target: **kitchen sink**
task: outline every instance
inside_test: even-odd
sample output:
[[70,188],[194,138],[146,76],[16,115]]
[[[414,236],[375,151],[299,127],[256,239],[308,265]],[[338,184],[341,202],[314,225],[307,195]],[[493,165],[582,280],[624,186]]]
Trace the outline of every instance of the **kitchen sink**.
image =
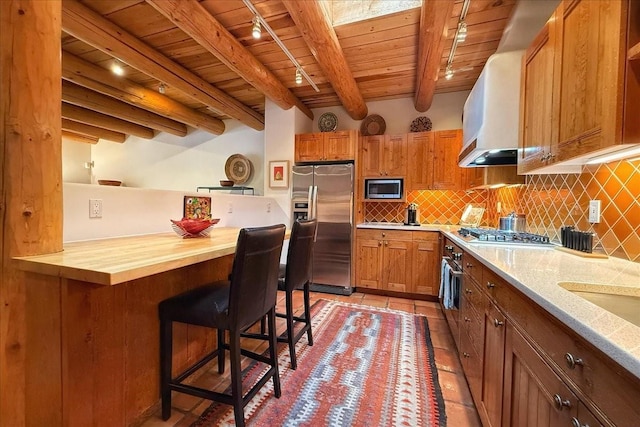
[[622,286],[569,282],[559,282],[558,285],[578,296],[602,308],[607,311],[632,323],[640,327],[640,288],[635,288]]

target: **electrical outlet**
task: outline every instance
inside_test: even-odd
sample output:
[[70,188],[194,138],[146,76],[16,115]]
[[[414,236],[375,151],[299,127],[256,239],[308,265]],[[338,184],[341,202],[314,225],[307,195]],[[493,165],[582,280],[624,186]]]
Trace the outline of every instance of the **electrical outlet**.
[[267,203],[266,212],[269,213],[271,212],[271,203],[269,202]]
[[496,209],[497,213],[501,213],[501,203],[499,200],[496,205]]
[[98,199],[90,199],[89,202],[89,218],[101,218],[102,216],[102,200]]
[[589,203],[589,222],[592,223],[600,223],[601,207],[601,201],[599,200],[591,200]]
[[228,208],[227,212],[230,213],[234,212],[233,211],[233,206],[231,202],[228,203]]

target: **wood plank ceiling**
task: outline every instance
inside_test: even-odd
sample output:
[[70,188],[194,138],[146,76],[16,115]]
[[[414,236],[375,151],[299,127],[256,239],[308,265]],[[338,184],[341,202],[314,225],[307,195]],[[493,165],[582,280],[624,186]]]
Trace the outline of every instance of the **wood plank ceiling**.
[[[342,105],[355,120],[367,115],[365,101],[414,97],[418,86],[421,107],[430,105],[433,94],[471,89],[489,56],[495,51],[517,0],[471,0],[466,18],[468,33],[466,41],[458,45],[453,62],[454,78],[445,81],[444,72],[463,4],[463,0],[424,0],[423,7],[335,27],[320,24],[314,14],[318,6],[306,0],[252,0],[253,5],[320,89],[317,93],[305,80],[300,86],[295,83],[295,67],[264,29],[260,40],[254,40],[251,34],[253,15],[241,0],[63,0],[63,128],[68,136],[92,142],[98,137],[121,143],[129,135],[147,137],[162,130],[182,137],[193,127],[218,135],[224,131],[223,119],[234,118],[255,129],[264,129],[265,94],[283,109],[295,105],[311,118],[310,109]],[[416,80],[420,65],[424,80],[431,70],[438,69],[435,87]],[[123,77],[117,77],[109,71],[115,57],[126,71]],[[440,23],[448,28],[438,28],[437,12],[444,10]],[[420,28],[421,13],[425,14],[422,35]],[[158,94],[161,83],[166,91]]]

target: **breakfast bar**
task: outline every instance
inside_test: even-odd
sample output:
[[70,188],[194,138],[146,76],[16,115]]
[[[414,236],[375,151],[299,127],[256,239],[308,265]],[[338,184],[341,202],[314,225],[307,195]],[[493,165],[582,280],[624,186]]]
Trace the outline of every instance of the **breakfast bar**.
[[[110,426],[135,424],[158,408],[159,400],[159,332],[157,306],[160,301],[187,290],[213,281],[226,279],[231,269],[239,228],[215,228],[208,238],[180,238],[174,234],[166,233],[66,243],[62,252],[14,259],[19,269],[27,272],[27,280],[36,284],[43,275],[59,277],[56,291],[47,291],[48,299],[40,304],[42,318],[51,319],[50,334],[60,334],[50,340],[49,358],[61,358],[61,387],[63,424],[69,426],[103,425]],[[174,329],[174,367],[177,372],[216,346],[215,332],[200,327],[175,324]],[[41,388],[58,386],[42,383]]]

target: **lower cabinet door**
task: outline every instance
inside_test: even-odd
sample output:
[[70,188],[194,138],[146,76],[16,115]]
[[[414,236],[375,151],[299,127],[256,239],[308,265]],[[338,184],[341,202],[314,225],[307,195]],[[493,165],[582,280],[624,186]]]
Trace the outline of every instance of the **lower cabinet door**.
[[357,250],[356,279],[356,287],[360,287],[374,289],[382,289],[382,240],[370,239],[357,239]]
[[503,377],[504,361],[506,319],[496,306],[492,303],[484,313],[484,328],[485,332],[483,366],[483,376],[482,393],[480,415],[485,423],[492,427],[502,426]]
[[383,260],[383,289],[398,292],[409,292],[411,289],[411,282],[412,252],[411,250],[412,242],[408,241],[384,240]]
[[[438,233],[414,232],[413,251],[413,257],[412,276],[413,288],[410,292],[434,296],[438,296],[440,273],[440,265],[439,242]],[[416,234],[420,233],[421,241],[416,241]]]
[[503,407],[503,425],[525,427],[571,426],[573,418],[577,419],[579,402],[577,398],[519,332],[512,325],[507,325],[505,348],[504,394]]

